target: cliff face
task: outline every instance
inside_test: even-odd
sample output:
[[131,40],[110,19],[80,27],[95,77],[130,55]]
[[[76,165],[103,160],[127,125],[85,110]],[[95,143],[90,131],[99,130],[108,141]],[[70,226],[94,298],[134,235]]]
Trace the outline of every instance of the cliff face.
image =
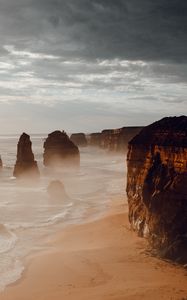
[[91,133],[89,137],[88,136],[88,141],[89,145],[93,146],[97,146],[100,147],[101,141],[101,133],[99,132],[97,133]]
[[187,117],[183,116],[179,117],[165,118],[145,128],[135,137],[130,141],[127,162],[128,167],[127,184],[127,192],[129,207],[129,218],[132,228],[138,232],[140,236],[146,236],[152,245],[158,252],[162,256],[177,260],[182,262],[187,260]]
[[34,155],[32,151],[32,144],[30,140],[30,136],[25,133],[23,133],[20,137],[17,147],[17,158],[16,163],[14,169],[13,175],[16,177],[20,177],[25,176],[34,177],[39,176],[39,172],[38,168],[37,163],[34,159]]
[[84,133],[75,133],[71,135],[70,140],[76,145],[82,147],[86,147],[87,145],[87,141],[86,137]]
[[58,167],[66,165],[68,166],[72,165],[73,166],[79,166],[80,164],[80,156],[78,147],[70,140],[67,134],[63,131],[63,132],[59,131],[55,131],[48,135],[48,137],[44,143],[44,164],[45,166],[49,166]]
[[107,149],[110,151],[121,151],[126,150],[128,146],[128,142],[137,134],[139,133],[142,128],[143,127],[122,127],[124,128],[109,130],[103,130],[101,133],[101,148],[106,149]]
[[124,128],[103,130],[101,133],[97,133],[91,134],[90,139],[90,144],[93,145],[98,146],[109,151],[115,151],[113,152],[123,151],[127,149],[128,143],[137,133],[139,133],[142,128],[143,127],[122,127]]

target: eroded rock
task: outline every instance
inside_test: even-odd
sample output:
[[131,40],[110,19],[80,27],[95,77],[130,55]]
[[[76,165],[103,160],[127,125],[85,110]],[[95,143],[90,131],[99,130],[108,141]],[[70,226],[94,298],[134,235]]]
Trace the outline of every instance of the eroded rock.
[[48,186],[47,191],[51,199],[58,200],[66,200],[68,199],[68,195],[66,194],[64,186],[62,182],[58,180],[55,180],[51,182],[50,183]]
[[154,249],[156,249],[161,256],[177,260],[182,262],[187,260],[187,116],[175,117],[165,118],[146,127],[135,137],[130,141],[127,162],[128,166],[127,185],[127,192],[129,207],[129,218],[132,228],[137,231],[140,236],[147,236]]
[[122,152],[126,150],[127,150],[128,144],[128,143],[134,136],[140,132],[143,127],[122,127],[124,128],[114,129],[106,129],[104,130],[100,133],[94,133],[90,134],[89,140],[89,144],[92,146],[98,146],[103,149],[105,149],[111,152]]
[[75,133],[71,135],[70,140],[76,145],[81,147],[85,147],[87,146],[87,142],[86,135],[83,133]]
[[37,163],[34,159],[34,155],[32,151],[32,144],[30,140],[30,136],[25,133],[23,133],[20,137],[17,147],[17,158],[16,163],[14,169],[13,175],[16,177],[37,177],[39,176],[39,172],[38,168]]
[[47,166],[53,167],[70,166],[79,166],[80,164],[80,156],[78,147],[70,140],[67,134],[63,131],[55,131],[51,133],[50,133],[44,143],[44,165]]

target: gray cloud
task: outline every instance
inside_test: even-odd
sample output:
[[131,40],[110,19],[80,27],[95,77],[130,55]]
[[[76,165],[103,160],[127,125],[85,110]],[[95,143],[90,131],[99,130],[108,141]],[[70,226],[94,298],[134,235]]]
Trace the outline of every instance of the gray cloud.
[[[31,117],[36,120],[42,119],[43,124],[47,124],[47,117],[52,111],[51,118],[55,119],[56,125],[60,123],[60,111],[67,124],[76,120],[76,127],[83,125],[83,116],[91,129],[95,118],[97,125],[95,129],[104,127],[111,122],[111,126],[115,127],[127,124],[145,124],[147,120],[151,121],[168,114],[187,114],[187,67],[186,63],[187,57],[187,4],[185,0],[54,0],[0,0],[0,94],[1,114],[7,116],[10,108],[18,114],[18,119],[21,119],[21,115],[29,117],[24,119],[26,123]],[[63,108],[67,113],[63,115]],[[32,122],[28,121],[30,127]]]
[[62,0],[19,0],[15,1],[9,0],[1,0],[0,19],[0,33],[4,41],[10,42],[14,41],[14,45],[21,48],[28,48],[34,51],[50,52],[57,55],[75,57],[90,58],[105,58],[112,59],[116,57],[125,59],[136,60],[150,60],[175,61],[179,62],[186,61],[186,56],[187,38],[186,34],[187,28],[187,4],[185,0],[141,0],[143,1],[135,0]]

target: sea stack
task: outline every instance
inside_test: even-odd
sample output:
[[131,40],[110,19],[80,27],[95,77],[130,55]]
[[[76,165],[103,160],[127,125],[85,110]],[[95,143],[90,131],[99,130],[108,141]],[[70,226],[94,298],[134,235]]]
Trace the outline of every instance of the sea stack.
[[3,167],[3,164],[1,156],[0,157],[0,171]]
[[155,250],[160,256],[175,260],[182,263],[187,262],[187,116],[173,117],[165,118],[146,127],[136,136],[130,141],[127,162],[128,166],[127,183],[127,192],[129,207],[129,218],[132,228],[137,231],[140,236],[146,236]]
[[34,155],[32,151],[32,144],[30,138],[30,136],[25,133],[23,133],[20,137],[17,147],[17,160],[14,169],[13,175],[16,177],[38,177],[39,175],[39,170],[37,164],[37,163],[34,159]]
[[86,137],[84,133],[75,133],[73,134],[72,134],[70,138],[73,143],[78,146],[82,147],[86,147],[87,145],[87,141]]
[[47,188],[47,191],[51,199],[56,200],[67,200],[69,198],[66,193],[65,190],[64,186],[62,182],[58,180],[54,180],[51,182],[50,183]]
[[51,133],[50,133],[44,143],[44,165],[47,166],[53,167],[70,166],[76,166],[76,167],[80,165],[80,155],[78,147],[70,140],[67,134],[63,131],[55,131]]

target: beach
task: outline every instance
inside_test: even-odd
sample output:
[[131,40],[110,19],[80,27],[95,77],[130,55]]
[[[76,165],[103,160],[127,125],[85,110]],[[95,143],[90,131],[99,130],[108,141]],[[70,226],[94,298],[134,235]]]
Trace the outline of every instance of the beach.
[[151,256],[146,251],[147,244],[146,240],[138,237],[135,233],[130,230],[127,216],[124,205],[121,200],[116,202],[106,215],[96,220],[87,223],[76,225],[72,225],[48,238],[44,241],[47,247],[45,251],[29,255],[26,259],[25,263],[26,267],[22,277],[15,283],[7,287],[0,295],[0,300],[59,300],[63,299],[68,300],[103,300],[158,299],[172,299],[179,300],[186,299],[187,295],[187,271],[183,268]]

